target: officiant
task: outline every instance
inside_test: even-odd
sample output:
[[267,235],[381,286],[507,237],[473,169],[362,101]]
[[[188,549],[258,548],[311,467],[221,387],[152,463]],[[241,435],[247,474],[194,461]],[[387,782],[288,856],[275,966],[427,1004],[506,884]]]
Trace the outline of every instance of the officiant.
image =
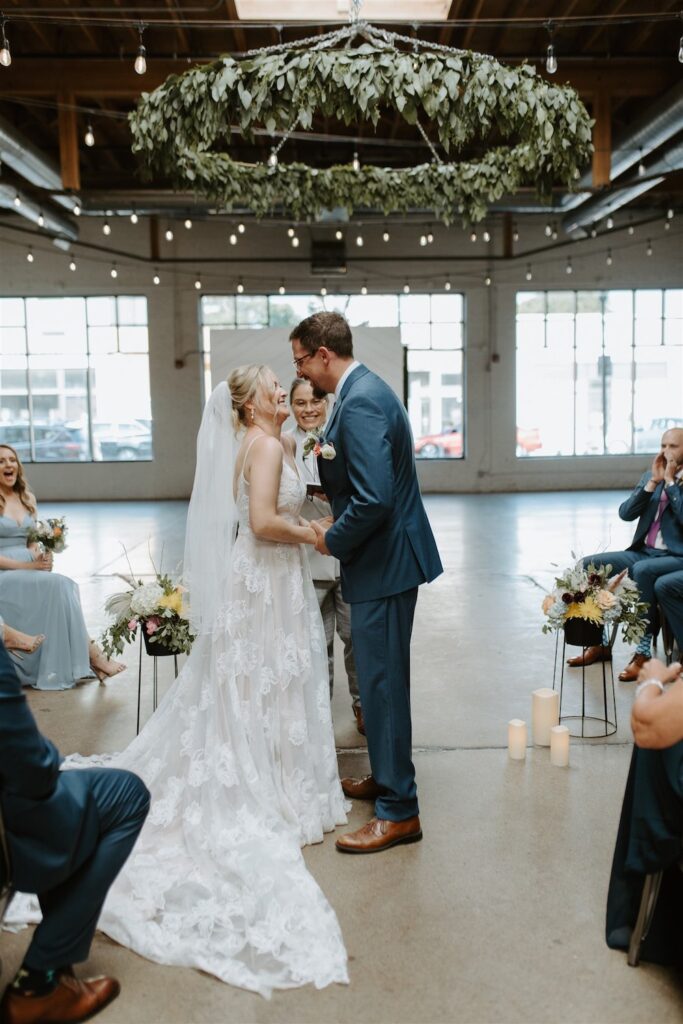
[[[323,555],[306,545],[306,551],[316,594],[322,615],[327,646],[331,697],[333,690],[334,656],[334,640],[335,628],[343,644],[344,660],[352,706],[358,732],[365,735],[351,636],[350,607],[342,598],[339,561],[331,556]],[[319,431],[322,435],[329,411],[328,396],[311,385],[307,380],[295,379],[290,387],[289,402],[296,425],[291,431],[296,441],[296,461],[309,493],[300,514],[308,520],[320,519],[331,515],[331,507],[321,490],[316,491],[320,486],[316,457],[312,452],[304,456],[304,443],[310,431]]]

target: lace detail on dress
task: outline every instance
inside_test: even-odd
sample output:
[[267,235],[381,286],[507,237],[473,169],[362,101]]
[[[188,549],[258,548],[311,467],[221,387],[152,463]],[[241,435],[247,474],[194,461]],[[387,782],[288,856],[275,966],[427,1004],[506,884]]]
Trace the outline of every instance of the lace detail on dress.
[[[339,781],[330,709],[326,651],[322,623],[304,552],[299,546],[259,541],[250,530],[247,487],[240,479],[238,490],[239,533],[233,549],[233,592],[212,636],[200,635],[177,680],[139,736],[109,763],[139,773],[152,792],[152,807],[136,847],[106,899],[99,927],[118,941],[159,963],[195,966],[233,984],[268,995],[273,989],[347,981],[346,952],[335,914],[306,867],[299,847],[322,840],[323,834],[346,822],[346,804]],[[306,487],[286,462],[278,500],[279,513],[297,520]],[[75,768],[95,762],[75,756],[67,765]]]

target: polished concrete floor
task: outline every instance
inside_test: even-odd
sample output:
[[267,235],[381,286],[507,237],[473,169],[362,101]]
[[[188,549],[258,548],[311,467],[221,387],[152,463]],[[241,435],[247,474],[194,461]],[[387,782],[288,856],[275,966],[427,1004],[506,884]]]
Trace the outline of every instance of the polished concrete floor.
[[[153,965],[98,935],[88,969],[116,974],[124,985],[121,997],[97,1019],[106,1024],[201,1024],[268,1022],[325,1024],[415,1022],[454,1024],[679,1022],[683,1014],[683,988],[669,971],[649,965],[628,969],[624,955],[608,950],[603,939],[606,887],[630,750],[628,718],[633,686],[616,683],[619,729],[609,740],[572,740],[570,769],[551,768],[547,749],[530,748],[525,762],[510,762],[506,748],[508,719],[530,719],[530,691],[552,683],[555,639],[541,634],[543,589],[552,583],[554,563],[562,569],[576,555],[626,546],[632,530],[615,515],[623,495],[613,492],[431,497],[426,501],[447,572],[420,593],[413,640],[414,736],[424,842],[373,857],[351,858],[336,854],[332,836],[305,853],[308,864],[339,915],[350,958],[350,986],[280,992],[269,1002],[194,971]],[[104,626],[103,600],[120,586],[115,573],[150,574],[152,563],[172,571],[182,556],[185,504],[176,502],[43,506],[43,514],[66,513],[71,528],[69,549],[57,558],[57,569],[78,579],[87,621],[93,634]],[[89,684],[68,692],[29,694],[39,725],[66,753],[120,750],[134,736],[138,651],[129,651],[128,671],[105,686]],[[341,661],[338,657],[334,713],[342,774],[364,772],[368,764],[362,740],[354,730]],[[1,936],[5,978],[16,968],[27,940],[27,933]],[[151,663],[143,657],[144,714],[151,711]],[[602,688],[599,666],[588,677],[589,700],[598,701]],[[616,642],[615,675],[630,656],[620,641]],[[351,818],[354,827],[367,819],[368,805],[356,804]],[[576,673],[569,675],[568,699],[579,695]],[[161,662],[162,685],[170,680],[170,664]]]

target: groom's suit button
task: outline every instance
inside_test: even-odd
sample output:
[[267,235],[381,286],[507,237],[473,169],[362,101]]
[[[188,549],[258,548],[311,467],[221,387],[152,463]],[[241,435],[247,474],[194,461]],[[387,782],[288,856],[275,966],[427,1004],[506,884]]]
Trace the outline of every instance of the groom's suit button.
[[366,825],[354,832],[341,836],[336,842],[336,846],[339,851],[344,853],[367,854],[381,851],[396,845],[416,842],[422,840],[422,834],[419,817],[415,816],[402,821],[396,822],[384,819],[372,818]]
[[344,794],[351,799],[357,799],[376,800],[385,790],[378,785],[372,775],[361,778],[345,778],[341,780],[341,783]]

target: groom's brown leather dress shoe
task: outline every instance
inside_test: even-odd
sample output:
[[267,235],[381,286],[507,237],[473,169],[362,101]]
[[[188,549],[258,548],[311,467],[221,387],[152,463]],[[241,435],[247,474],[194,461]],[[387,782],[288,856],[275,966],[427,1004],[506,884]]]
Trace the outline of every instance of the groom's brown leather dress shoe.
[[356,831],[342,836],[336,842],[336,847],[340,852],[358,854],[368,854],[382,851],[396,845],[418,842],[422,839],[422,834],[419,817],[415,816],[399,822],[395,822],[384,819],[373,818],[365,825]]
[[628,666],[619,674],[618,679],[624,682],[633,682],[637,680],[641,669],[645,662],[649,660],[645,655],[639,654],[634,654]]
[[108,977],[99,977],[81,981],[67,972],[60,974],[56,987],[50,993],[40,996],[24,994],[8,985],[0,1005],[0,1024],[76,1024],[95,1015],[118,996],[120,989],[119,981]]
[[352,799],[376,800],[383,792],[382,788],[376,782],[372,775],[361,778],[345,778],[341,780],[341,783],[344,794]]
[[588,647],[583,654],[572,657],[567,660],[567,664],[572,667],[588,666],[597,662],[608,661],[612,660],[612,648],[606,645],[598,645]]

